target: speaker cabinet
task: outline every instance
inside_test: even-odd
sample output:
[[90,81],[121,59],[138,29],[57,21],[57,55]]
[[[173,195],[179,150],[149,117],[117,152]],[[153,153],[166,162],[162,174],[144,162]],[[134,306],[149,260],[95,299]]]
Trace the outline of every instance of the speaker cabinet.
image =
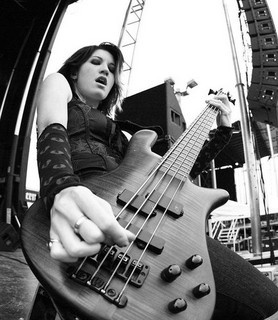
[[249,29],[249,33],[252,38],[252,36],[263,35],[270,34],[275,32],[275,29],[274,24],[272,20],[259,20],[261,21],[256,21],[248,25]]
[[252,54],[253,67],[267,67],[271,66],[278,67],[278,50],[268,50],[264,51],[254,52]]
[[262,8],[255,9],[251,11],[251,10],[246,11],[246,19],[248,23],[256,21],[266,20],[269,19],[269,20],[271,19],[271,15],[269,10],[268,7],[260,7]]
[[247,98],[249,102],[249,106],[252,111],[253,117],[258,121],[262,122],[278,127],[278,115],[277,111],[278,105],[278,87],[275,86],[256,84],[253,83],[249,89]]
[[257,36],[251,38],[251,43],[252,51],[267,50],[271,50],[278,49],[278,43],[276,34],[269,34],[265,35]]
[[274,23],[266,0],[242,0],[242,7],[245,11],[246,20],[248,24],[250,39],[251,37],[252,59],[253,68],[251,82],[248,92],[247,98],[254,120],[272,125],[278,127],[278,96],[277,92],[278,78],[278,41]]
[[252,74],[252,83],[256,84],[260,84],[274,86],[278,87],[278,67],[265,67],[263,68],[254,68]]
[[0,251],[12,251],[16,250],[19,245],[20,239],[19,241],[19,236],[17,232],[13,227],[12,225],[2,222],[0,222]]
[[242,0],[242,8],[245,10],[250,10],[252,8],[256,9],[257,8],[265,7],[266,5],[266,0]]
[[142,126],[160,126],[164,132],[163,136],[159,137],[157,143],[153,146],[153,151],[161,155],[163,155],[186,128],[186,123],[173,89],[169,82],[165,82],[165,83],[131,96],[127,97],[122,104],[123,112],[117,115],[117,120],[127,120],[132,121]]

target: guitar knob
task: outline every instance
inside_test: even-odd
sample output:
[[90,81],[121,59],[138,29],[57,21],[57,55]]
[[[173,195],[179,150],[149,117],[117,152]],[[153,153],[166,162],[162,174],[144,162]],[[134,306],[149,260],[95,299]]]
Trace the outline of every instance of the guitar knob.
[[177,277],[181,275],[181,269],[179,265],[173,264],[164,269],[161,273],[161,277],[164,281],[169,282],[170,282],[174,281]]
[[197,298],[201,298],[209,294],[210,292],[210,288],[208,284],[202,283],[200,284],[193,289],[193,295]]
[[194,255],[193,255],[188,259],[187,259],[185,263],[186,267],[192,270],[198,267],[203,263],[203,259],[200,255],[196,254]]
[[168,304],[168,309],[171,313],[175,313],[175,314],[183,311],[186,310],[187,306],[187,302],[183,299],[182,298],[178,298],[172,301]]

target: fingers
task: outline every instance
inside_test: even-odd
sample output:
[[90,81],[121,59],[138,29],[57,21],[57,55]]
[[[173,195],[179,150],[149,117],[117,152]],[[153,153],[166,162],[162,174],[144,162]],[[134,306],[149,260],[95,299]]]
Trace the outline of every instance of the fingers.
[[230,104],[228,99],[226,95],[221,95],[217,96],[214,96],[214,97],[207,100],[205,101],[208,103],[216,107],[218,107],[221,111],[226,112],[230,111]]
[[86,217],[86,218],[80,226],[78,232],[86,242],[91,244],[97,242],[101,243],[105,241],[105,235],[101,231],[96,225],[96,224]]
[[[64,262],[71,263],[76,262],[78,258],[74,257],[71,257],[64,248],[60,240],[52,242],[50,241],[49,245],[50,255],[53,259],[58,260]],[[56,238],[53,240],[57,240]]]
[[[50,254],[52,258],[60,261],[67,262],[75,262],[78,258],[93,255],[99,252],[100,248],[100,243],[93,243],[91,244],[81,240],[74,232],[68,223],[61,216],[60,219],[56,219],[54,224],[53,222],[50,229]],[[54,230],[56,229],[55,222],[59,224],[62,228],[58,230]]]
[[135,239],[135,235],[121,226],[116,219],[109,203],[93,194],[90,190],[84,187],[76,187],[72,188],[66,188],[70,190],[60,192],[55,198],[54,205],[51,211],[51,219],[50,238],[57,240],[51,243],[50,254],[52,258],[65,262],[75,262],[78,258],[96,254],[100,249],[102,243],[106,243],[111,245],[126,246]]
[[[116,244],[120,246],[126,246],[136,237],[132,233],[121,226],[116,219],[109,203],[93,194],[88,190],[90,192],[90,196],[87,201],[82,201],[78,204],[82,212],[86,213],[86,216],[102,231],[105,236],[106,240],[105,242]],[[86,231],[84,227],[83,230],[80,230],[80,234],[85,236]],[[82,226],[85,226],[88,223],[84,222]]]
[[231,114],[232,112],[229,100],[226,94],[220,94],[220,95],[214,96],[207,100],[206,102],[212,105],[213,106],[218,108],[220,112],[219,113],[217,116],[217,125],[220,126],[232,127],[231,118]]

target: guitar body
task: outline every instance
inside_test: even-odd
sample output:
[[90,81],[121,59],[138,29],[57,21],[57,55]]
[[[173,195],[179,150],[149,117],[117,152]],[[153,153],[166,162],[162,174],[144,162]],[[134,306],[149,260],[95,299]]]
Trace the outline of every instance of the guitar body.
[[[49,218],[40,199],[35,202],[26,214],[22,227],[22,246],[28,264],[39,281],[58,304],[66,308],[82,319],[97,320],[165,320],[170,319],[209,320],[213,313],[215,301],[215,286],[210,262],[206,244],[205,225],[208,214],[214,209],[227,201],[228,195],[225,190],[207,189],[196,186],[187,179],[175,196],[175,202],[183,206],[183,215],[177,218],[166,214],[154,236],[165,241],[162,252],[158,253],[147,250],[143,256],[142,261],[149,271],[142,286],[138,287],[128,284],[124,294],[128,298],[125,307],[119,307],[88,286],[80,284],[67,276],[68,264],[58,262],[50,258],[47,246],[49,239]],[[125,190],[135,192],[147,178],[152,170],[160,160],[159,156],[151,152],[151,147],[155,142],[156,134],[147,130],[142,130],[132,137],[127,154],[121,165],[112,172],[83,181],[92,190],[99,196],[107,200],[117,214],[123,206],[117,203],[117,196]],[[161,279],[160,272],[172,264],[180,265],[182,273],[174,282],[168,282]],[[179,313],[173,313],[168,310],[168,303],[177,298],[182,298],[186,300],[187,306],[186,310]],[[151,234],[158,222],[163,210],[158,208],[155,215],[148,220],[143,230]],[[210,286],[210,293],[202,298],[196,298],[191,291],[202,282]],[[196,253],[203,258],[203,264],[192,270],[186,267],[185,261]],[[160,176],[156,174],[142,190],[142,194],[146,195],[151,187],[156,184]],[[135,259],[141,254],[142,248],[138,245],[131,247],[130,255]],[[123,280],[115,277],[110,286],[119,291],[123,284]],[[126,209],[123,218],[128,221],[135,213]],[[145,218],[137,216],[132,223],[139,226]],[[164,185],[157,188],[162,190]]]

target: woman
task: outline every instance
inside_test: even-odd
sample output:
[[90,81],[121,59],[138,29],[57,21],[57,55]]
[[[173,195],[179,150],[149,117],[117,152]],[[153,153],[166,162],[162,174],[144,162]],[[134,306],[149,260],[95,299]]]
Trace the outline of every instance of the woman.
[[[41,185],[41,196],[50,212],[51,225],[50,230],[50,254],[52,258],[71,263],[81,257],[93,255],[99,251],[101,242],[125,246],[134,239],[134,235],[120,226],[114,217],[111,207],[107,202],[97,196],[80,182],[79,176],[86,174],[101,174],[117,167],[124,156],[128,142],[111,116],[120,102],[121,95],[120,76],[123,60],[120,50],[110,43],[103,43],[98,46],[93,46],[82,48],[70,57],[58,72],[47,77],[42,86],[38,99],[38,163]],[[278,310],[278,289],[251,266],[229,250],[209,239],[208,243],[217,289],[217,301],[214,319],[263,319]],[[231,109],[226,95],[218,95],[206,101],[220,110],[217,122],[219,126],[214,139],[207,144],[191,172],[192,176],[196,176],[203,168],[223,147],[229,140],[232,131],[231,124]],[[249,300],[247,294],[253,288],[252,284],[244,282],[245,272],[258,278],[256,285],[264,285],[264,291],[258,299]],[[232,280],[235,273],[229,266],[239,264],[241,275]],[[237,289],[237,281],[244,283],[243,288]],[[260,301],[263,294],[265,302]],[[225,284],[227,277],[230,282]],[[222,259],[218,259],[220,253]]]

